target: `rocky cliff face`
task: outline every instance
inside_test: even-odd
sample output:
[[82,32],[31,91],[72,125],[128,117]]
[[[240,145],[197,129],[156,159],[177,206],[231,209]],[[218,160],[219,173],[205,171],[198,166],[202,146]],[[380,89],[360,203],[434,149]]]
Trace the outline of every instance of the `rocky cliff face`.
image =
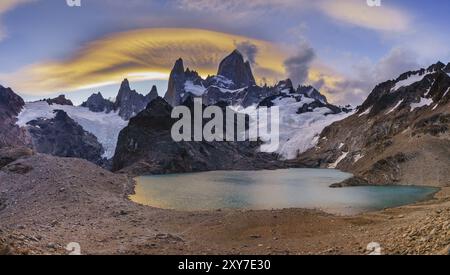
[[183,61],[181,58],[176,61],[169,78],[168,89],[164,97],[167,102],[173,106],[179,105],[186,100],[187,97],[191,95],[198,96],[202,93],[205,88],[205,81],[200,77],[196,71],[193,71],[188,68],[185,70]]
[[17,116],[25,104],[22,98],[13,92],[10,88],[6,88],[0,85],[0,147],[15,146],[19,145],[23,146],[25,145],[29,145],[29,139],[25,131],[21,129],[15,124],[17,120]]
[[186,81],[184,66],[183,60],[181,58],[176,61],[174,66],[170,74],[168,86],[168,89],[164,98],[167,102],[173,106],[178,106],[181,102],[181,95],[184,89],[184,85]]
[[64,112],[60,110],[55,110],[56,116],[52,119],[39,119],[28,122],[28,126],[27,128],[32,138],[33,147],[37,152],[62,157],[72,157],[85,159],[100,165],[103,164],[103,160],[101,156],[105,151],[95,136],[87,132]]
[[356,177],[344,183],[348,185],[363,184],[417,184],[450,186],[450,136],[449,132],[450,124],[450,76],[446,69],[450,67],[438,62],[426,69],[408,72],[395,79],[377,85],[355,114],[326,128],[321,134],[319,145],[300,156],[299,162],[308,165],[335,168],[353,172]]
[[222,76],[231,81],[230,89],[238,89],[252,86],[256,84],[255,79],[252,72],[250,64],[248,61],[245,62],[242,54],[237,50],[235,50],[220,63],[217,75]]
[[276,160],[276,156],[257,152],[258,144],[254,143],[212,142],[174,142],[171,136],[171,129],[175,121],[171,116],[172,106],[160,97],[148,104],[146,109],[130,120],[129,125],[121,131],[113,162],[113,171],[122,170],[135,175],[201,171],[232,169],[276,168],[285,165]]

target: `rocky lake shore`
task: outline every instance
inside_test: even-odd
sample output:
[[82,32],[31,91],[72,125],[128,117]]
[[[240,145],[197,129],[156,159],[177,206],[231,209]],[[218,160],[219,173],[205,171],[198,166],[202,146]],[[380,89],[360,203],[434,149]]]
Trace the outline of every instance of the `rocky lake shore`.
[[136,204],[128,199],[134,188],[134,181],[124,174],[114,174],[84,160],[69,158],[61,158],[40,154],[26,155],[3,167],[0,172],[0,250],[0,254],[69,254],[65,247],[72,242],[79,243],[83,254],[283,254],[368,254],[367,245],[372,242],[378,242],[384,254],[448,254],[450,241],[450,187],[444,187],[430,200],[412,205],[352,216],[335,216],[317,210],[293,209],[257,211],[245,210],[223,210],[196,212],[188,212],[158,209]]

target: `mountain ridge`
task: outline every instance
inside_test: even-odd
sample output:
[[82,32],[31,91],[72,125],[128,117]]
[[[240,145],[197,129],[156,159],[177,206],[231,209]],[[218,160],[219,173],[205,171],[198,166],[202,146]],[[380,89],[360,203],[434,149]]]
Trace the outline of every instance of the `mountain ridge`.
[[307,151],[298,158],[298,162],[306,165],[326,168],[331,167],[351,172],[355,175],[353,179],[335,186],[374,184],[409,184],[443,186],[450,186],[449,161],[450,149],[450,76],[447,70],[449,65],[445,66],[441,61],[425,69],[404,73],[394,80],[391,80],[378,84],[364,102],[353,115],[326,127],[320,136],[320,140],[317,146]]
[[114,102],[104,98],[100,92],[92,94],[86,101],[80,105],[87,108],[93,112],[104,112],[108,113],[113,111],[118,113],[124,120],[128,120],[135,115],[144,109],[147,105],[147,104],[158,96],[157,87],[153,85],[149,93],[145,96],[131,89],[128,79],[124,79],[121,84],[117,95]]

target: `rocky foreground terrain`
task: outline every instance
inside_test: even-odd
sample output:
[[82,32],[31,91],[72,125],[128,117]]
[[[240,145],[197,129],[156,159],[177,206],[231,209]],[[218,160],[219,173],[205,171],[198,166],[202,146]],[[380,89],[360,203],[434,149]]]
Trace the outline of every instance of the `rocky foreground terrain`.
[[114,174],[84,160],[36,154],[26,149],[18,150],[2,149],[1,154],[10,160],[2,162],[0,173],[0,254],[69,254],[65,247],[72,242],[80,243],[81,254],[368,254],[367,245],[371,242],[379,242],[384,254],[449,254],[450,236],[450,188],[443,188],[433,200],[414,205],[344,218],[317,211],[296,209],[269,211],[235,211],[181,212],[157,209],[136,204],[126,198],[132,193],[134,184],[126,175]]

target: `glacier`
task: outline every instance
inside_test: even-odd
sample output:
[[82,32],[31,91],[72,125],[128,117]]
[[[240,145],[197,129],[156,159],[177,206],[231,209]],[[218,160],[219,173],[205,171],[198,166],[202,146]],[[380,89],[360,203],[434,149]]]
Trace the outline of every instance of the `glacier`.
[[27,126],[27,123],[38,118],[51,119],[55,117],[54,110],[63,110],[75,121],[82,126],[84,130],[96,136],[99,142],[101,143],[105,150],[103,157],[109,159],[113,157],[114,155],[117,142],[120,131],[127,126],[128,122],[121,118],[116,112],[104,113],[98,113],[90,111],[89,108],[65,105],[50,105],[44,101],[34,102],[26,103],[18,117],[17,125],[21,127]]
[[[314,103],[314,99],[304,97],[299,101],[292,97],[286,97],[284,98],[278,98],[272,101],[274,105],[279,107],[279,116],[280,114],[279,127],[280,132],[279,141],[279,147],[275,150],[260,150],[264,152],[276,152],[284,159],[294,159],[300,154],[314,147],[318,144],[320,134],[325,128],[333,123],[344,119],[354,113],[354,111],[347,113],[343,112],[338,114],[330,114],[331,110],[325,107],[320,108],[316,108],[311,112],[297,114],[298,109],[305,104]],[[240,108],[235,108],[236,111],[248,114],[254,114],[257,110],[256,106],[251,106],[244,109]],[[266,125],[267,129],[270,129],[270,125]],[[255,120],[249,123],[256,123]],[[265,123],[269,123],[268,119]]]

